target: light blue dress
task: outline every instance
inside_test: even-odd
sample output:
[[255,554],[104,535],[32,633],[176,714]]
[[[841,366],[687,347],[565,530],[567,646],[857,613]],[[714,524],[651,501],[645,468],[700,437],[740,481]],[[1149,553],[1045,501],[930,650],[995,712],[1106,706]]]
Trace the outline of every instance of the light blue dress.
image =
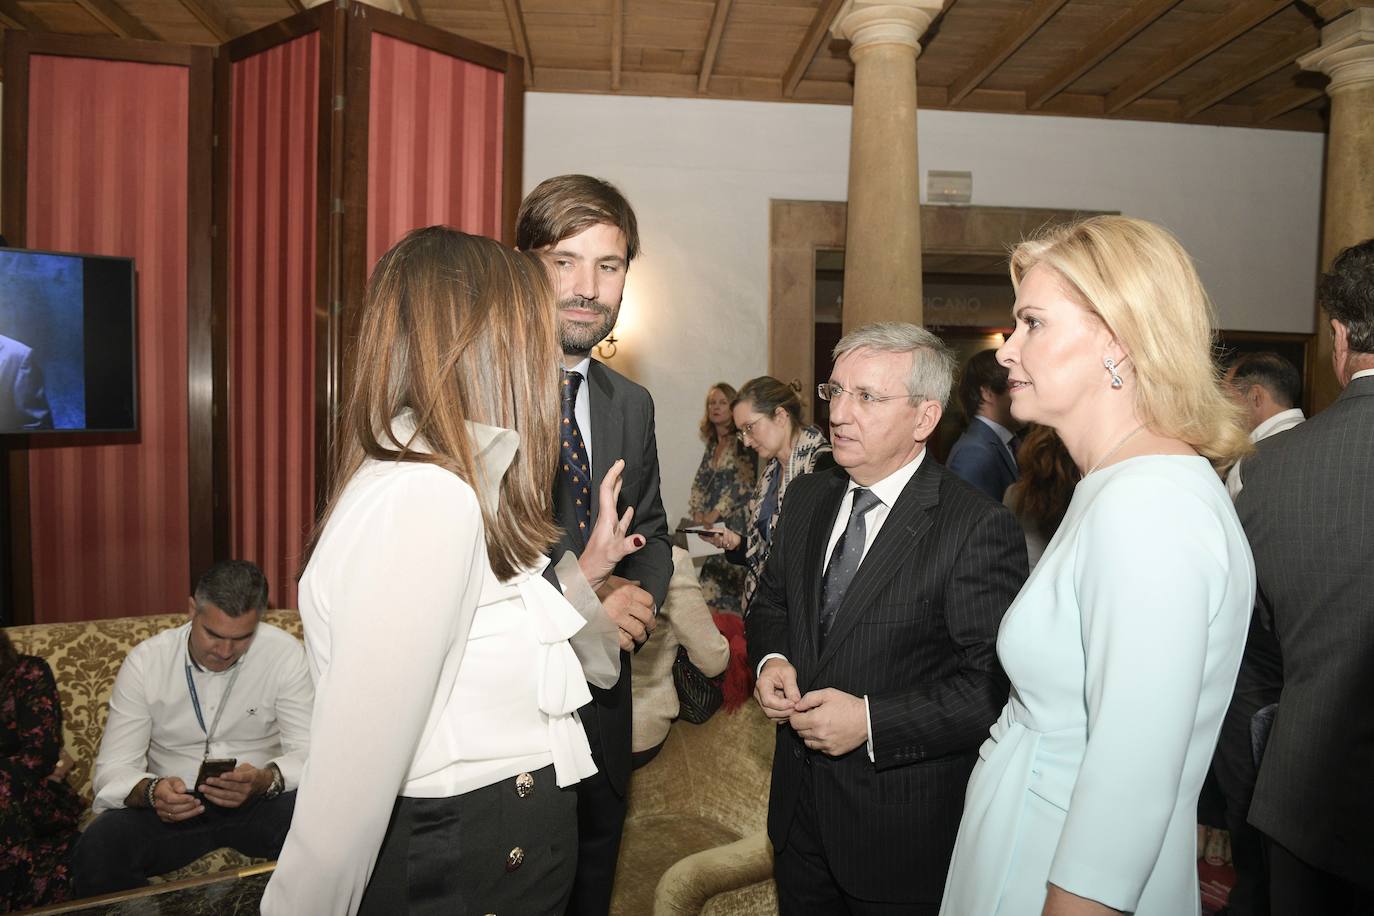
[[997,651],[1012,683],[1011,697],[983,746],[972,775],[940,913],[944,916],[1040,916],[1049,881],[1072,893],[1139,916],[1187,916],[1201,911],[1195,853],[1197,800],[1236,678],[1255,593],[1255,571],[1246,538],[1221,481],[1203,457],[1141,456],[1090,474],[1079,483],[1065,519],[1001,624]]

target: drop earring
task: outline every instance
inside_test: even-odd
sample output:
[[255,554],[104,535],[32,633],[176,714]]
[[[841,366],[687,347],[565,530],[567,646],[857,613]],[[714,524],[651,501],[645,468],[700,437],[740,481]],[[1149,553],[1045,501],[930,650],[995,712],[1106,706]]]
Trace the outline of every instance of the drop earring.
[[1116,363],[1112,358],[1109,357],[1104,359],[1104,366],[1111,376],[1111,388],[1120,390],[1123,386],[1123,381],[1117,370]]

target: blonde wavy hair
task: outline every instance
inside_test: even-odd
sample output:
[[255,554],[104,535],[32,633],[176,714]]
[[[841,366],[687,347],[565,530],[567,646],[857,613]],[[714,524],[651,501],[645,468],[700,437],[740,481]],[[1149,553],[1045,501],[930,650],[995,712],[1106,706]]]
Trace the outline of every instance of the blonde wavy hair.
[[1223,471],[1252,450],[1241,408],[1224,393],[1220,370],[1214,359],[1213,308],[1188,254],[1171,234],[1150,222],[1126,217],[1102,216],[1051,228],[1015,247],[1011,256],[1011,279],[1017,290],[1028,272],[1039,263],[1055,272],[1066,295],[1100,319],[1125,349],[1135,376],[1136,413],[1156,433],[1184,441]]

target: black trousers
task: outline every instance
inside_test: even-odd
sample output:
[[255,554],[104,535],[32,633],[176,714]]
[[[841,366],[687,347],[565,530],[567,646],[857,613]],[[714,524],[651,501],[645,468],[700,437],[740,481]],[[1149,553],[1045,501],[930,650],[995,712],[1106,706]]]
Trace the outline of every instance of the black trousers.
[[1335,874],[1321,870],[1299,858],[1286,848],[1266,836],[1270,881],[1270,905],[1273,916],[1369,916],[1374,913],[1374,886],[1363,887]]
[[609,912],[627,805],[626,798],[616,792],[601,769],[597,773],[576,785],[579,842],[577,871],[572,893],[566,912],[568,916],[606,916]]
[[145,886],[148,878],[181,868],[215,849],[229,847],[249,857],[277,859],[289,829],[295,801],[294,790],[271,800],[259,799],[239,809],[224,809],[208,803],[204,815],[173,824],[163,823],[150,808],[108,810],[95,818],[83,833],[73,852],[73,897],[87,897]]
[[[774,868],[781,916],[899,916],[938,916],[939,904],[876,902],[853,897],[841,887],[829,866],[817,819],[811,766],[807,765],[804,770],[796,808],[785,848],[775,854]],[[913,829],[920,829],[920,824],[913,824]]]
[[461,795],[443,798],[398,798],[359,910],[359,916],[393,916],[402,912],[414,916],[459,916],[495,913],[504,916],[543,916],[562,913],[571,888],[578,854],[575,793],[557,788],[553,766],[533,772],[534,790],[521,797],[514,777]]

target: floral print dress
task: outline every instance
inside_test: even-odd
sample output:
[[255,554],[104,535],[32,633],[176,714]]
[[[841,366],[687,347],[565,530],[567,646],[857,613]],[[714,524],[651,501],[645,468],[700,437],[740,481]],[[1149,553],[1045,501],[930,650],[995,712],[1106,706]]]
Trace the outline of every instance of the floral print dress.
[[64,901],[69,895],[69,854],[78,836],[77,827],[85,805],[67,782],[54,782],[46,778],[54,771],[62,744],[61,709],[53,676],[47,662],[34,656],[20,656],[16,667],[0,679],[0,911],[14,911]]
[[[755,487],[756,461],[754,452],[733,442],[725,450],[719,464],[715,459],[715,441],[707,441],[704,454],[694,479],[689,500],[689,511],[694,517],[714,511],[718,514],[717,524],[741,534],[745,532],[749,516],[749,501]],[[744,568],[731,563],[722,555],[707,557],[698,573],[703,594],[713,613],[728,613],[739,615],[743,613]]]

